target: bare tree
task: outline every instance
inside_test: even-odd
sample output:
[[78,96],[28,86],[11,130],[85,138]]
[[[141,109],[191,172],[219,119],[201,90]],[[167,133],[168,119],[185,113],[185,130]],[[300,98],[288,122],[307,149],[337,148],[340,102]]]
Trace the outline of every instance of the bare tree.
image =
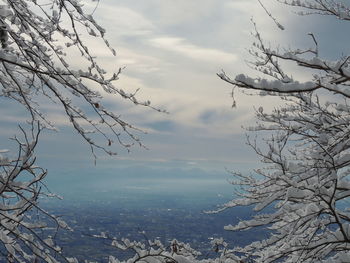
[[[116,149],[111,148],[120,146],[128,150],[134,144],[143,145],[135,134],[140,131],[106,106],[103,100],[105,96],[112,96],[134,104],[148,107],[157,110],[151,106],[149,101],[137,101],[136,91],[128,92],[116,87],[113,83],[118,79],[121,69],[116,69],[115,73],[109,74],[105,71],[90,51],[88,43],[91,38],[98,39],[111,51],[111,56],[117,54],[105,38],[105,30],[96,22],[91,14],[86,13],[80,0],[2,0],[0,8],[0,98],[9,99],[25,108],[28,113],[28,123],[19,127],[21,135],[13,137],[18,147],[13,151],[1,150],[0,163],[0,193],[2,202],[0,206],[0,260],[11,262],[42,262],[75,261],[75,259],[67,259],[61,255],[61,249],[54,243],[55,230],[49,237],[45,231],[51,221],[56,230],[68,227],[62,220],[44,211],[39,205],[39,197],[49,195],[42,181],[46,174],[46,170],[36,165],[35,148],[39,140],[39,136],[43,129],[55,129],[55,125],[40,105],[44,103],[54,103],[62,109],[72,126],[89,145],[94,156],[96,148],[110,155],[116,154]],[[67,54],[72,54],[81,61],[81,68],[75,68],[68,64],[73,61]]]
[[[350,121],[349,93],[350,77],[349,56],[341,56],[336,62],[321,58],[316,37],[311,33],[309,34],[316,48],[301,50],[284,50],[267,47],[257,29],[256,40],[251,51],[256,60],[252,66],[261,73],[261,77],[254,78],[241,74],[232,79],[224,73],[218,74],[220,78],[240,89],[257,90],[261,95],[278,96],[285,101],[284,105],[276,108],[271,112],[267,112],[260,106],[256,112],[259,122],[258,126],[249,129],[261,135],[262,139],[248,137],[248,142],[266,166],[249,175],[233,173],[236,178],[232,183],[240,188],[237,192],[238,197],[224,205],[223,209],[239,206],[254,206],[256,211],[261,211],[251,219],[234,226],[227,226],[226,230],[242,230],[258,227],[270,228],[270,237],[234,251],[244,254],[243,259],[251,259],[257,262],[350,262],[350,234],[349,229],[350,217],[348,206],[350,191],[349,169],[350,159],[349,127]],[[344,4],[336,1],[320,0],[280,1],[287,5],[302,8],[301,15],[308,15],[312,14],[333,16],[346,22],[350,19],[350,8]],[[312,70],[312,77],[308,82],[297,81],[282,66],[282,61],[296,64],[302,69]]]
[[[34,152],[38,142],[41,129],[39,122],[31,122],[28,128],[30,132],[26,131],[21,127],[22,134],[21,138],[17,137],[12,138],[18,146],[18,155],[13,158],[6,156],[7,150],[1,150],[0,163],[0,194],[1,198],[0,213],[0,220],[1,224],[0,229],[0,259],[6,258],[10,262],[35,262],[35,260],[44,260],[48,262],[55,262],[54,257],[55,254],[60,254],[61,250],[54,242],[53,236],[43,235],[43,233],[50,223],[56,228],[51,232],[54,236],[59,228],[68,228],[65,222],[60,219],[48,213],[39,206],[39,197],[50,195],[42,181],[48,172],[35,164],[36,160]],[[36,220],[36,216],[40,216],[41,220]]]
[[[133,104],[151,107],[149,101],[139,102],[135,96],[136,92],[128,93],[112,84],[118,79],[121,69],[110,75],[101,67],[85,42],[87,36],[101,39],[111,51],[111,56],[116,54],[105,38],[105,30],[97,24],[92,15],[86,14],[80,1],[74,0],[60,0],[40,1],[20,0],[22,1],[6,0],[0,10],[1,35],[1,42],[3,47],[0,51],[1,97],[11,98],[24,106],[30,114],[32,119],[37,120],[45,127],[53,128],[51,121],[40,111],[39,102],[45,99],[61,106],[76,131],[85,139],[90,146],[92,151],[97,148],[102,150],[109,154],[115,154],[115,151],[108,150],[114,141],[128,149],[135,143],[141,144],[140,140],[132,133],[137,129],[104,106],[103,99],[103,93],[128,100]],[[80,68],[70,68],[67,52],[81,58],[84,62]],[[93,139],[98,136],[105,138],[103,143]],[[88,34],[84,35],[85,30]]]

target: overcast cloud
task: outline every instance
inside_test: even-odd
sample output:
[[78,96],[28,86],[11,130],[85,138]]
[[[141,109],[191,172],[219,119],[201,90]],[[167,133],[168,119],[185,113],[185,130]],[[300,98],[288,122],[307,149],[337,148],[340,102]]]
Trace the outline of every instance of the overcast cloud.
[[[131,154],[122,153],[116,160],[110,160],[108,165],[118,167],[124,163],[150,165],[164,163],[209,169],[215,167],[222,170],[226,167],[237,169],[256,166],[257,160],[254,154],[245,144],[245,131],[240,127],[254,124],[254,107],[263,106],[270,109],[278,103],[268,98],[252,97],[236,92],[237,108],[231,109],[232,100],[230,97],[231,87],[215,75],[223,69],[230,75],[245,73],[255,74],[245,63],[250,59],[247,51],[253,40],[251,34],[253,30],[252,17],[264,37],[274,45],[307,47],[314,45],[306,32],[315,32],[320,39],[321,52],[330,57],[338,55],[329,48],[329,33],[341,37],[339,30],[330,30],[339,22],[312,18],[297,17],[291,10],[274,1],[263,1],[271,12],[287,29],[282,32],[267,15],[256,0],[177,0],[149,0],[145,1],[129,0],[101,0],[95,14],[95,18],[107,31],[107,39],[117,51],[117,57],[112,57],[109,51],[99,42],[91,42],[91,49],[110,72],[114,71],[120,67],[126,67],[119,81],[119,87],[132,92],[140,87],[139,98],[152,100],[153,105],[168,110],[171,114],[164,114],[138,107],[133,107],[118,100],[107,98],[108,103],[127,120],[150,133],[141,137],[150,150],[134,148]],[[54,136],[50,133],[42,140],[46,143],[41,147],[42,159],[50,163],[57,158],[74,161],[68,163],[74,166],[81,159],[93,159],[89,155],[87,145],[66,127],[68,123],[54,105],[42,105],[56,121],[61,131],[60,135]],[[10,127],[10,116],[21,117],[17,111],[8,110],[6,117],[2,116],[1,121]],[[93,11],[96,3],[85,0],[87,10]],[[73,56],[73,67],[79,67],[79,59]],[[307,73],[291,68],[295,73],[305,77]],[[340,50],[340,54],[349,50]],[[1,135],[8,137],[8,132]],[[316,21],[312,23],[304,21]]]

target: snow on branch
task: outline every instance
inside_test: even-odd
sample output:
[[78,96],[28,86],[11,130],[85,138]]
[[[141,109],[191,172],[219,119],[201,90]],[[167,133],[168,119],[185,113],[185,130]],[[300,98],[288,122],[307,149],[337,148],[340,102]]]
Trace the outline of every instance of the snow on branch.
[[[257,126],[247,128],[249,132],[257,133],[258,137],[254,139],[248,138],[248,143],[261,160],[262,167],[247,175],[233,172],[234,179],[232,183],[241,191],[236,191],[237,197],[221,207],[219,211],[239,206],[253,206],[256,212],[249,220],[243,220],[236,225],[228,225],[225,229],[232,231],[238,231],[265,226],[270,232],[269,237],[240,248],[235,248],[234,252],[246,255],[246,259],[253,258],[255,262],[350,262],[350,216],[348,205],[350,194],[350,101],[350,83],[349,56],[341,56],[336,62],[321,58],[316,37],[310,33],[316,48],[283,50],[267,48],[254,23],[256,40],[250,53],[255,59],[250,65],[260,73],[260,77],[251,77],[241,73],[231,78],[224,72],[217,74],[221,79],[231,84],[238,89],[257,90],[263,95],[279,96],[284,104],[269,112],[260,107],[256,110]],[[301,1],[281,1],[279,2],[303,9],[302,14],[311,14],[332,15],[344,20],[349,20],[349,8],[340,2],[320,0]],[[283,62],[295,63],[302,70],[309,70],[313,74],[308,81],[300,81],[287,72]]]
[[340,1],[328,0],[277,0],[278,2],[295,7],[299,7],[302,11],[299,12],[300,15],[309,15],[313,14],[334,16],[342,20],[350,20],[350,10],[349,6]]
[[[61,248],[55,244],[54,237],[59,228],[69,229],[66,223],[61,219],[52,215],[40,207],[38,203],[40,197],[49,197],[54,196],[47,191],[43,181],[48,171],[36,165],[35,149],[38,143],[40,133],[42,129],[38,122],[32,121],[29,125],[29,129],[20,127],[23,136],[13,138],[14,142],[18,145],[18,155],[15,157],[10,157],[11,151],[1,151],[0,160],[0,197],[2,201],[0,205],[0,220],[1,224],[0,231],[0,260],[5,258],[10,262],[36,262],[40,260],[46,262],[68,262],[61,254]],[[42,235],[43,232],[48,231],[48,224],[50,224],[55,228],[46,236]],[[33,220],[34,216],[41,219]]]
[[145,232],[142,232],[145,240],[144,242],[136,241],[131,241],[125,238],[119,239],[109,236],[107,233],[103,232],[98,235],[93,236],[97,238],[107,240],[112,244],[110,245],[120,251],[128,252],[132,254],[128,259],[120,261],[121,260],[113,256],[109,256],[109,263],[127,262],[129,263],[144,262],[167,263],[217,263],[221,262],[238,263],[248,263],[248,261],[241,261],[240,257],[233,254],[231,250],[228,248],[228,244],[221,238],[216,238],[211,240],[212,252],[217,256],[214,258],[208,258],[208,255],[204,255],[194,249],[188,244],[179,241],[175,239],[169,241],[167,245],[163,244],[159,239],[151,240],[146,236]]
[[[128,150],[134,144],[142,145],[141,141],[135,134],[142,132],[106,106],[103,99],[103,93],[113,97],[128,101],[133,104],[144,106],[160,111],[162,111],[151,106],[149,101],[139,101],[136,96],[137,92],[127,92],[115,85],[121,73],[121,69],[117,69],[115,73],[109,74],[104,70],[91,53],[88,44],[87,37],[100,39],[111,52],[111,57],[117,54],[105,38],[105,31],[94,19],[91,15],[86,14],[80,1],[72,0],[28,1],[6,0],[0,9],[0,38],[2,45],[0,52],[0,96],[10,98],[22,104],[28,111],[33,119],[40,121],[42,125],[53,128],[52,120],[42,113],[39,105],[43,97],[59,105],[63,108],[67,118],[75,129],[90,146],[93,153],[95,148],[112,155],[117,153],[110,148],[115,142]],[[67,52],[75,52],[84,62],[79,70],[69,65],[70,60],[67,56]],[[99,92],[95,87],[99,87]]]

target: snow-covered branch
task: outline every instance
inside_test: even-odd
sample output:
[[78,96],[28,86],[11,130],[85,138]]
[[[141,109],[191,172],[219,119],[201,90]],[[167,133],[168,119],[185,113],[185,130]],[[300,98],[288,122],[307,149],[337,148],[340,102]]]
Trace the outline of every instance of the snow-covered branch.
[[[259,157],[264,166],[250,175],[234,173],[235,179],[232,183],[240,188],[237,198],[223,205],[220,210],[238,206],[253,206],[258,213],[251,219],[242,221],[235,225],[226,226],[227,230],[244,230],[257,227],[265,227],[271,231],[270,237],[235,250],[258,262],[348,262],[350,258],[350,215],[347,207],[350,195],[350,180],[349,176],[350,154],[350,109],[349,105],[350,93],[350,73],[349,56],[343,56],[334,62],[320,57],[317,40],[311,32],[310,35],[316,47],[311,49],[284,50],[268,48],[255,26],[256,41],[251,52],[256,61],[251,64],[261,75],[255,79],[242,73],[231,79],[225,72],[218,74],[221,79],[240,89],[257,90],[263,95],[279,96],[285,102],[283,106],[277,107],[270,113],[260,106],[256,112],[259,123],[248,130],[262,135],[262,139],[248,139],[248,143]],[[349,8],[342,3],[322,0],[301,1],[279,1],[288,5],[301,8],[301,14],[313,14],[332,15],[344,20],[349,20]],[[309,81],[300,81],[288,74],[283,62],[293,62],[303,70],[307,69],[313,74]]]
[[[47,171],[36,165],[35,148],[38,142],[41,129],[38,122],[32,121],[27,129],[20,127],[23,136],[12,138],[18,146],[18,154],[13,157],[9,157],[14,154],[7,150],[0,150],[0,194],[1,198],[0,211],[0,220],[1,224],[0,231],[0,258],[6,258],[10,262],[34,262],[40,260],[47,262],[57,262],[57,255],[63,262],[67,260],[61,255],[61,248],[55,244],[54,237],[55,233],[61,228],[68,228],[64,221],[50,214],[41,208],[38,203],[41,196],[52,196],[47,190],[43,180],[47,173]],[[48,224],[51,224],[54,229],[51,234],[46,236],[41,234],[48,228]],[[33,217],[42,218],[38,220],[33,220]]]
[[[122,70],[117,68],[115,73],[108,75],[90,51],[86,39],[91,38],[101,39],[111,52],[111,56],[117,54],[105,38],[105,31],[94,19],[91,15],[86,14],[80,1],[72,0],[31,1],[26,0],[6,0],[0,9],[1,40],[3,47],[0,51],[0,96],[10,98],[24,105],[33,119],[40,121],[42,125],[53,128],[54,120],[50,120],[42,111],[38,105],[44,98],[61,106],[74,128],[91,147],[92,152],[97,148],[102,150],[111,155],[117,152],[110,147],[115,143],[128,149],[134,144],[143,145],[136,134],[141,131],[124,120],[117,114],[106,107],[103,98],[107,94],[123,100],[127,100],[134,104],[153,108],[148,101],[139,101],[136,97],[136,92],[127,92],[114,85]],[[80,55],[83,64],[77,69],[68,64],[73,60],[66,55],[71,52]]]

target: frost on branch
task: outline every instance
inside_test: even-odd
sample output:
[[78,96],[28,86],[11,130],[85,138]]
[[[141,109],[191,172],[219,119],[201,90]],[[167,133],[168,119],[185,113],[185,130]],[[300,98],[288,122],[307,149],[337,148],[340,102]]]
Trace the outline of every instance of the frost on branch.
[[[91,15],[86,13],[82,3],[77,0],[40,0],[36,1],[26,0],[2,0],[0,8],[0,39],[2,46],[0,50],[0,96],[9,98],[23,105],[30,114],[32,119],[39,121],[44,126],[53,128],[51,121],[43,112],[38,105],[46,99],[47,103],[55,103],[61,107],[74,128],[85,140],[90,146],[92,151],[97,148],[111,155],[116,153],[111,148],[114,142],[128,149],[134,144],[142,145],[138,137],[134,135],[138,130],[109,109],[103,102],[103,96],[111,96],[128,101],[133,104],[151,107],[149,101],[143,102],[136,99],[136,92],[127,92],[115,86],[114,82],[118,79],[122,69],[117,69],[115,73],[108,75],[91,53],[87,44],[89,38],[99,38],[111,52],[111,56],[116,54],[104,37],[106,32],[94,19]],[[68,64],[73,60],[66,55],[74,53],[82,62],[81,68],[75,69]]]
[[[271,113],[259,107],[255,114],[259,121],[256,126],[247,129],[261,135],[263,139],[248,139],[248,143],[260,158],[264,166],[250,175],[235,173],[233,184],[239,187],[236,193],[238,197],[224,205],[222,209],[240,206],[253,206],[257,212],[255,216],[236,225],[225,226],[227,230],[243,230],[258,227],[266,227],[272,232],[268,238],[234,250],[257,262],[350,262],[350,215],[348,205],[350,194],[350,88],[350,73],[349,56],[343,56],[334,62],[320,57],[317,40],[311,32],[310,35],[315,48],[290,50],[273,49],[266,46],[258,30],[255,31],[256,40],[250,52],[256,60],[251,65],[262,74],[257,79],[241,74],[231,79],[224,73],[218,74],[220,78],[240,89],[260,91],[261,95],[279,96],[285,102],[284,106],[276,107]],[[280,1],[289,5],[299,7],[304,10],[301,14],[311,14],[331,15],[344,20],[349,20],[349,8],[340,2],[319,0],[309,1]],[[307,81],[299,81],[286,72],[282,62],[295,63],[300,69],[312,71],[312,77]]]

